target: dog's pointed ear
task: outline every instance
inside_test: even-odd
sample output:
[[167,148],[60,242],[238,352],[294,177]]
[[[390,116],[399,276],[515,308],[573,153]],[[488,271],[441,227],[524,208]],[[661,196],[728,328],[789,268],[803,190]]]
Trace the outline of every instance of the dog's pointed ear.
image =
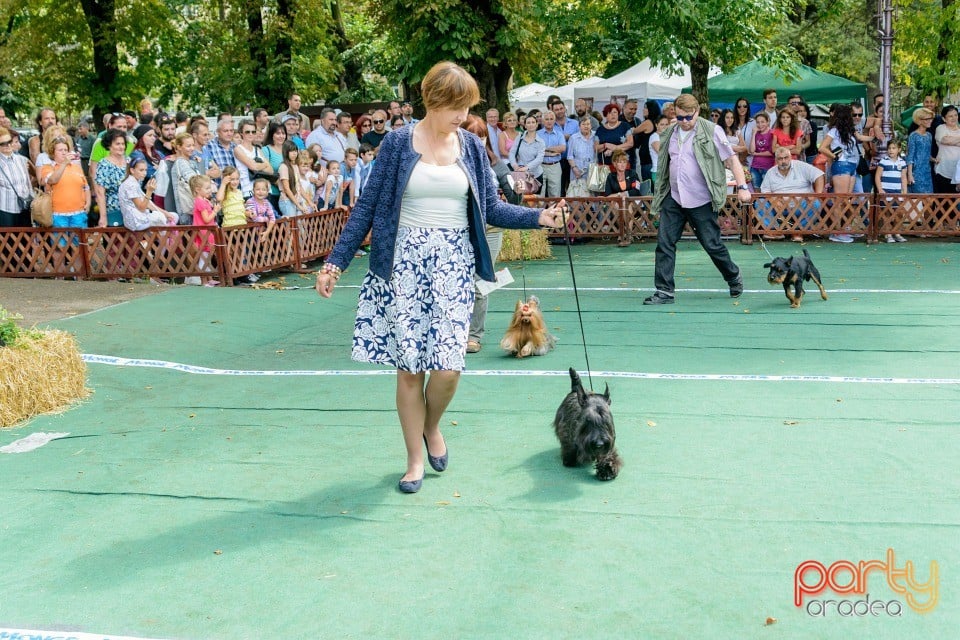
[[768,262],[763,265],[763,268],[770,268],[772,265],[773,264]]
[[794,256],[790,256],[786,261],[787,267],[792,266],[793,260],[794,260]]
[[607,383],[605,383],[605,390],[603,395],[606,400],[607,404],[612,404],[609,391],[609,387]]
[[571,391],[577,395],[578,402],[583,405],[586,399],[586,395],[579,376],[575,370],[572,367],[568,370],[571,378]]

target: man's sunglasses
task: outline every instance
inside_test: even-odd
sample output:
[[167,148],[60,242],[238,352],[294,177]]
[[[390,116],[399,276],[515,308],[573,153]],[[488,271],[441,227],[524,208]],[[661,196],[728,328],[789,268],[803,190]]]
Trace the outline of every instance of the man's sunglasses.
[[677,114],[676,117],[677,121],[690,121],[694,119],[695,115],[693,114],[684,116]]
[[372,120],[372,123],[375,124],[384,124],[385,122],[386,121],[381,119],[379,120]]

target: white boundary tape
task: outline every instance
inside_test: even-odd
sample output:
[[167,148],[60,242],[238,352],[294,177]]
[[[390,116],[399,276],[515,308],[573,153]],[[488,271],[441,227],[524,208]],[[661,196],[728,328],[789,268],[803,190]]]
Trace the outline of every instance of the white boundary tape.
[[[944,289],[887,289],[831,288],[827,290],[829,294],[919,294],[926,295],[931,294],[960,295],[960,290]],[[581,292],[615,292],[638,293],[652,292],[656,290],[650,287],[578,287],[577,290]],[[676,293],[707,293],[729,295],[728,289],[692,288],[676,289]],[[745,289],[744,293],[763,294],[776,294],[783,295],[782,287],[778,285],[771,285],[771,287],[762,289]],[[562,292],[573,291],[573,287],[537,287],[528,285],[525,291],[555,291]],[[359,289],[361,285],[337,285],[337,289]],[[518,287],[501,287],[499,291],[522,291],[525,289]]]
[[60,631],[20,629],[0,627],[0,640],[151,640],[146,638],[123,636],[109,634],[89,633],[73,631]]
[[[893,384],[960,385],[960,378],[917,378],[808,375],[724,374],[694,374],[618,371],[593,371],[591,375],[600,378],[671,380],[786,382],[848,383]],[[158,368],[200,375],[241,376],[304,376],[308,377],[329,376],[365,376],[396,375],[395,370],[250,370],[210,368],[160,360],[123,358],[96,354],[82,354],[82,358],[86,363],[130,367]],[[570,374],[566,371],[530,370],[475,370],[462,372],[467,376],[527,377],[535,376],[550,377],[555,376],[566,377]]]

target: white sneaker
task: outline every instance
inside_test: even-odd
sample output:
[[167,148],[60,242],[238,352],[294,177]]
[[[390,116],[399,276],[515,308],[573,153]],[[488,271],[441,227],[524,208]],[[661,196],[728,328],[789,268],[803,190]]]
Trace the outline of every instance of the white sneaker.
[[200,286],[201,282],[200,277],[196,276],[189,277],[185,277],[184,284],[187,285]]
[[886,243],[896,243],[897,241],[893,235],[887,234],[885,238]]
[[848,234],[834,234],[829,237],[830,241],[842,243],[852,243],[854,240],[852,236]]
[[907,242],[906,238],[899,234],[895,234],[894,237],[897,243],[898,242]]

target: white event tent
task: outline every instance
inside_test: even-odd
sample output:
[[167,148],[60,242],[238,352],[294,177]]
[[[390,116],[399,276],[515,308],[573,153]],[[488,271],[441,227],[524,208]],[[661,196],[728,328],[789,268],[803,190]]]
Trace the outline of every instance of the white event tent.
[[510,92],[510,104],[512,109],[522,109],[526,111],[535,108],[542,110],[546,109],[546,100],[551,95],[558,95],[567,105],[568,113],[572,113],[574,96],[574,92],[579,88],[592,86],[593,84],[605,82],[603,78],[593,76],[556,88],[540,85],[542,88],[537,91],[517,95],[520,90],[532,85],[527,85],[516,90]]
[[682,89],[692,84],[688,68],[681,75],[670,75],[667,71],[651,66],[649,58],[605,80],[588,85],[575,88],[574,99],[584,98],[593,101],[594,109],[598,109],[609,103],[614,96],[619,97],[636,98],[642,102],[648,99],[672,99],[679,95]]

